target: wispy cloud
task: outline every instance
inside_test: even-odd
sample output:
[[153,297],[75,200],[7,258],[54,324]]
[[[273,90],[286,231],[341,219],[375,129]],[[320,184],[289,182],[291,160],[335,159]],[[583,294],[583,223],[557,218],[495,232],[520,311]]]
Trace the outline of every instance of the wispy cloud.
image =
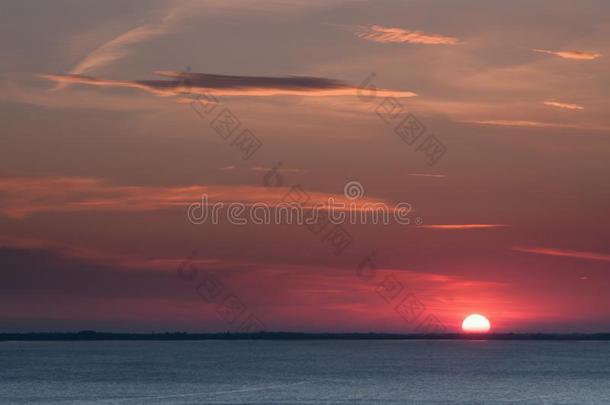
[[189,201],[193,201],[206,188],[196,186],[167,188],[161,187],[122,186],[110,184],[102,179],[74,177],[51,177],[37,178],[15,177],[0,178],[0,191],[3,195],[0,201],[0,213],[18,219],[25,218],[33,214],[43,212],[107,211],[146,211],[157,210],[178,205],[186,205]]
[[504,126],[513,127],[538,128],[570,129],[574,129],[592,131],[598,131],[607,132],[610,128],[610,127],[604,125],[586,124],[559,123],[557,122],[533,121],[525,120],[461,120],[457,122],[461,122],[469,124],[482,125]]
[[[90,247],[64,243],[54,240],[38,238],[9,235],[0,235],[0,247],[8,248],[27,249],[34,249],[47,250],[65,258],[86,260],[90,262],[110,264],[114,267],[129,269],[152,270],[161,270],[165,271],[174,269],[185,259],[180,257],[174,258],[153,258],[149,256],[145,257],[131,254],[119,253]],[[205,264],[219,263],[219,260],[212,258],[193,258],[190,263],[198,265]]]
[[136,94],[101,92],[94,88],[74,88],[59,92],[41,91],[39,87],[26,86],[13,82],[0,82],[0,100],[10,102],[36,106],[51,109],[74,109],[81,110],[88,109],[125,112],[126,111],[136,111],[140,112],[156,111],[168,108],[167,100],[155,97],[140,97]]
[[429,225],[421,225],[420,228],[451,230],[476,229],[496,228],[501,227],[505,227],[510,226],[505,224],[433,224]]
[[[233,185],[229,186],[217,185],[193,185],[173,187],[129,186],[111,184],[103,179],[74,177],[47,177],[41,178],[5,177],[0,179],[0,214],[17,219],[22,219],[37,213],[50,212],[114,211],[133,212],[157,211],[175,207],[184,207],[201,200],[203,193],[207,196],[209,202],[239,202],[248,205],[256,203],[265,203],[272,207],[282,203],[291,189],[286,187],[269,188],[260,186]],[[344,203],[346,208],[351,201],[342,194],[325,193],[308,190],[309,201],[303,204],[303,208],[312,208],[317,203],[325,204],[319,208],[328,208],[327,201],[332,197],[336,203]],[[361,198],[355,209],[366,203],[378,203],[384,200],[372,198]]]
[[433,45],[453,45],[458,43],[458,39],[454,37],[446,36],[438,34],[429,34],[419,31],[413,31],[405,29],[393,27],[386,27],[375,25],[368,27],[358,27],[355,31],[355,35],[362,39],[382,43],[407,43]]
[[[297,168],[291,168],[287,167],[285,168],[282,167],[275,169],[276,170],[280,172],[291,173],[301,173],[306,172],[306,170]],[[259,172],[268,172],[274,168],[259,166],[254,166],[249,169],[250,171]]]
[[406,175],[414,177],[421,177],[440,178],[444,178],[447,176],[442,174],[437,174],[419,173],[409,173]]
[[[162,76],[171,78],[171,80],[134,80],[136,81],[103,79],[80,75],[69,74],[65,75],[44,74],[40,77],[60,83],[71,83],[102,87],[139,89],[160,96],[176,96],[188,92],[194,94],[205,94],[210,92],[219,96],[279,96],[283,95],[302,96],[354,96],[357,87],[334,79],[313,77],[297,76],[281,77],[241,76],[163,71],[156,73]],[[417,94],[405,91],[378,89],[377,96],[411,97]]]
[[[196,3],[192,2],[181,2],[178,6],[168,10],[162,18],[158,21],[137,26],[121,33],[115,37],[103,43],[88,54],[74,67],[68,73],[76,75],[81,75],[109,65],[128,56],[133,46],[146,41],[166,34],[171,31],[184,16],[188,15],[188,11],[191,10]],[[59,90],[71,83],[65,81],[58,81],[54,90]]]
[[181,3],[173,3],[179,5],[167,11],[163,17],[158,21],[137,26],[122,33],[100,45],[83,58],[75,67],[70,70],[70,74],[78,75],[90,72],[113,63],[128,56],[132,46],[165,34],[171,31],[174,26],[196,6],[196,2],[183,2]]
[[70,71],[70,74],[81,74],[89,72],[112,63],[127,56],[128,52],[127,48],[131,45],[144,41],[153,37],[161,35],[167,31],[167,27],[164,23],[156,26],[146,25],[134,28],[123,33],[111,40],[103,44],[89,54]]
[[610,254],[603,253],[599,253],[584,251],[579,251],[567,249],[549,248],[542,248],[538,247],[532,248],[521,247],[517,246],[512,248],[512,250],[522,252],[544,255],[564,257],[573,258],[596,261],[606,261],[610,262]]
[[564,103],[559,102],[555,101],[544,101],[543,104],[548,106],[565,109],[574,110],[584,110],[584,107],[581,106],[576,104]]
[[220,168],[220,170],[225,171],[241,170],[245,170],[253,172],[268,172],[274,170],[278,172],[291,173],[302,173],[307,171],[303,169],[283,167],[275,168],[260,166],[255,166],[247,168],[239,168],[234,165],[230,165],[226,166]]
[[470,120],[466,121],[461,121],[466,123],[482,125],[510,126],[524,127],[545,128],[581,128],[581,126],[573,124],[566,124],[550,122],[533,121],[523,120]]
[[602,56],[601,54],[589,51],[580,51],[576,50],[570,51],[557,51],[541,49],[532,49],[532,51],[542,53],[554,55],[563,58],[567,59],[582,60],[593,60],[598,58]]

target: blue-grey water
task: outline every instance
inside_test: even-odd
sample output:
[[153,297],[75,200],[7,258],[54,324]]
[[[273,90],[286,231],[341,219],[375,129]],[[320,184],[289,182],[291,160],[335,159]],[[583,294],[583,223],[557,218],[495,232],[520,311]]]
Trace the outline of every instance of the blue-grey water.
[[451,404],[505,403],[538,404],[610,404],[610,342],[577,341],[561,342],[535,341],[379,341],[274,341],[106,342],[0,342],[0,404],[263,404],[355,404],[418,403]]

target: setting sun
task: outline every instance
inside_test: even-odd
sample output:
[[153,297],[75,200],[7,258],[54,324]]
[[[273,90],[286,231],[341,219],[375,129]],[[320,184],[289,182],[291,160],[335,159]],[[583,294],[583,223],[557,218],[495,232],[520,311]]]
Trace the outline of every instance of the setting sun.
[[469,333],[487,333],[490,329],[490,323],[488,319],[484,316],[479,314],[472,314],[465,318],[462,324],[462,331]]

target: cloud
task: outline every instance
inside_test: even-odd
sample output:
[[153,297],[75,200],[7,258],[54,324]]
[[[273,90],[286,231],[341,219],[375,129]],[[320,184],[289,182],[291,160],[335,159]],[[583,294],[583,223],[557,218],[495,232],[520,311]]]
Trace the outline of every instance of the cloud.
[[447,175],[440,174],[436,174],[418,173],[409,173],[406,175],[414,177],[422,177],[441,178],[445,178],[446,176]]
[[[181,258],[154,258],[114,252],[90,247],[68,244],[53,240],[37,238],[16,236],[12,235],[0,235],[0,248],[7,248],[27,250],[46,250],[64,258],[73,259],[85,260],[92,263],[104,263],[117,268],[147,270],[157,270],[164,271],[174,269],[185,259]],[[193,263],[202,264],[218,263],[217,259],[200,259],[192,259]]]
[[570,129],[575,129],[593,131],[600,131],[607,132],[610,128],[610,127],[603,125],[577,124],[550,122],[539,121],[519,120],[461,120],[460,122],[469,124],[482,125],[507,126],[512,127],[541,128]]
[[296,168],[290,168],[286,167],[286,168],[281,167],[276,169],[276,168],[265,167],[261,166],[254,166],[249,169],[250,171],[257,172],[268,172],[271,170],[277,170],[278,172],[293,173],[303,173],[307,171],[307,170]]
[[[266,173],[274,170],[278,172],[291,173],[303,173],[307,171],[303,169],[293,168],[285,168],[281,167],[279,168],[275,168],[260,166],[254,166],[247,168],[243,169],[251,172],[255,172]],[[228,165],[219,169],[223,171],[227,171],[238,170],[238,168],[234,165]]]
[[[572,124],[566,124],[550,122],[533,121],[523,120],[468,120],[466,121],[460,121],[466,123],[473,124],[486,125],[509,126],[525,127],[544,128],[566,128],[579,129],[584,127],[578,125]],[[594,129],[593,127],[588,129]]]
[[554,101],[544,101],[543,104],[548,106],[560,108],[564,109],[577,110],[584,110],[584,107],[581,106],[576,104],[563,103]]
[[[299,96],[352,96],[356,94],[357,87],[334,79],[300,76],[278,77],[248,76],[241,76],[163,71],[156,73],[161,76],[168,77],[173,80],[138,80],[134,81],[103,79],[80,75],[68,74],[64,75],[44,74],[40,77],[60,83],[66,83],[79,84],[102,87],[139,89],[160,96],[178,96],[186,93],[197,94],[207,94],[212,93],[219,96],[280,96],[284,95]],[[417,95],[413,92],[378,89],[377,96],[411,97]]]
[[154,187],[124,186],[112,185],[101,179],[73,177],[49,177],[41,178],[5,177],[0,179],[0,191],[3,195],[0,199],[0,212],[12,218],[21,219],[40,212],[65,212],[99,210],[149,211],[161,209],[176,205],[184,205],[195,197],[202,187],[176,187],[172,188]]
[[[271,187],[236,185],[229,186],[213,185],[194,185],[175,187],[129,186],[111,184],[102,179],[73,177],[53,177],[37,178],[15,177],[0,177],[0,214],[16,219],[23,219],[37,213],[50,212],[117,211],[129,212],[156,211],[176,207],[184,207],[201,200],[204,193],[210,202],[239,202],[248,205],[256,203],[265,203],[272,207],[286,201],[285,198],[292,189],[285,187]],[[347,199],[343,194],[332,194],[307,190],[308,202],[303,204],[303,208],[312,208],[317,203],[327,202],[332,197],[336,203],[344,203],[347,208],[352,201]],[[359,209],[365,203],[381,203],[385,201],[372,198],[362,198],[357,201],[355,208]]]
[[52,109],[72,109],[85,110],[89,109],[122,112],[128,111],[146,112],[164,110],[168,108],[168,101],[165,99],[149,97],[140,97],[136,94],[111,94],[107,92],[100,92],[93,88],[72,88],[61,92],[41,91],[39,87],[31,87],[8,81],[0,81],[0,101],[30,105]]
[[557,51],[541,49],[532,49],[532,51],[542,53],[554,55],[563,58],[567,59],[582,60],[593,60],[598,58],[602,56],[601,54],[593,52],[587,51]]
[[[117,308],[124,308],[120,318],[130,322],[130,327],[146,320],[157,322],[164,328],[176,328],[173,322],[185,322],[190,330],[200,328],[203,323],[210,330],[226,330],[227,326],[213,309],[205,306],[199,285],[206,276],[214,275],[220,286],[232,292],[248,305],[248,310],[273,329],[320,330],[370,330],[372,324],[375,330],[402,330],[409,325],[358,276],[353,267],[278,263],[261,260],[198,260],[197,255],[191,264],[199,271],[192,282],[182,281],[176,273],[177,266],[184,262],[184,257],[171,254],[161,257],[156,254],[142,256],[95,250],[83,255],[73,253],[83,248],[42,241],[27,243],[4,241],[0,236],[0,246],[10,247],[2,249],[4,270],[0,275],[0,292],[9,298],[0,309],[3,318],[30,320],[37,317],[51,321],[59,316],[63,319],[86,320],[97,327],[107,319],[116,319]],[[392,275],[404,288],[402,298],[409,295],[420,305],[419,310],[433,313],[443,320],[452,318],[453,313],[462,314],[468,307],[484,307],[489,311],[501,305],[506,284],[449,274],[425,272],[400,268],[378,268],[379,278]],[[347,319],[346,323],[337,325],[337,319]]]
[[512,247],[512,250],[522,252],[544,255],[563,257],[575,258],[587,260],[597,261],[601,261],[610,262],[610,254],[590,252],[586,251],[579,251],[567,249],[547,248],[534,248],[518,247]]
[[[180,5],[166,12],[163,18],[158,22],[141,25],[126,31],[99,46],[83,58],[69,73],[75,75],[79,75],[90,72],[113,63],[128,56],[132,46],[156,37],[161,36],[171,31],[174,26],[196,6],[196,2],[182,2]],[[69,82],[58,82],[57,90]]]
[[92,71],[97,68],[108,65],[128,55],[127,46],[132,45],[162,34],[166,32],[168,28],[163,24],[156,26],[145,25],[134,28],[125,32],[111,40],[103,44],[89,54],[70,71],[71,74],[81,74]]
[[382,43],[409,43],[416,44],[439,45],[453,45],[458,43],[458,39],[454,37],[445,36],[437,34],[429,34],[419,31],[414,31],[398,28],[378,26],[379,25],[373,25],[369,27],[358,27],[355,32],[355,35],[362,39]]
[[490,228],[505,227],[510,226],[505,224],[435,224],[431,225],[423,225],[419,228],[437,229],[450,230],[473,229],[481,229]]

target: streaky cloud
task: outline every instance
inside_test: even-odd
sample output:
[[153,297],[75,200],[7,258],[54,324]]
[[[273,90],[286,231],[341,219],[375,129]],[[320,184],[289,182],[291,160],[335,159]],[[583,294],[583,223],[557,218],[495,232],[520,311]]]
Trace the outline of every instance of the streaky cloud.
[[[51,239],[17,236],[0,234],[0,248],[6,248],[36,250],[45,250],[56,254],[62,257],[72,259],[81,259],[92,263],[96,262],[110,264],[114,267],[129,269],[154,270],[162,270],[166,271],[175,269],[185,259],[180,257],[160,257],[154,258],[149,256],[145,257],[132,254],[120,253],[78,244],[70,244]],[[212,258],[193,258],[190,263],[197,264],[206,264],[219,263],[219,260]]]
[[506,224],[431,224],[429,225],[422,225],[418,227],[423,228],[431,229],[450,230],[454,230],[475,229],[482,229],[504,227],[510,226]]
[[406,175],[413,177],[420,177],[439,178],[445,178],[446,176],[447,175],[439,174],[420,173],[409,173]]
[[[167,11],[160,21],[137,26],[122,33],[100,45],[84,57],[75,67],[70,70],[69,74],[80,75],[90,72],[113,63],[128,56],[132,46],[169,33],[178,23],[193,7],[197,3],[191,2],[184,2],[177,6]],[[56,89],[61,89],[65,82],[59,82]]]
[[573,124],[566,124],[550,122],[535,121],[521,120],[469,120],[465,121],[460,121],[469,124],[485,125],[506,126],[522,127],[543,128],[563,128],[578,129],[583,127]]
[[544,101],[543,104],[548,106],[553,107],[564,109],[575,110],[584,110],[584,107],[576,104],[558,102],[556,101]]
[[163,34],[166,30],[161,26],[152,26],[144,25],[132,29],[125,32],[113,39],[103,44],[88,55],[72,69],[70,70],[70,74],[81,74],[89,72],[97,68],[108,65],[128,55],[127,46],[145,41],[150,38]]
[[[210,202],[242,203],[247,206],[260,202],[273,208],[284,202],[284,198],[292,189],[288,187],[277,187],[271,188],[260,186],[236,185],[208,185],[162,186],[117,185],[100,178],[74,177],[0,177],[0,193],[3,197],[0,201],[0,215],[20,220],[39,213],[108,212],[149,212],[188,206],[194,202],[201,201],[203,195],[208,196]],[[308,202],[301,205],[305,209],[329,209],[327,202],[331,197],[336,203],[343,203],[346,208],[351,201],[342,194],[333,194],[308,190]],[[354,208],[358,210],[363,209],[366,203],[386,203],[382,199],[362,198]]]
[[385,27],[377,25],[373,25],[369,27],[358,27],[355,32],[355,35],[362,39],[382,43],[408,43],[415,44],[438,45],[454,45],[458,43],[458,39],[454,37],[446,36],[438,34],[428,34],[421,31],[415,31],[393,27]]
[[576,50],[570,51],[558,51],[542,49],[531,49],[535,52],[548,54],[557,56],[565,59],[582,60],[594,60],[602,56],[601,54],[589,51],[580,51]]
[[517,246],[512,248],[512,250],[522,252],[542,255],[564,257],[573,258],[596,261],[601,261],[610,262],[610,254],[602,253],[598,253],[586,251],[578,251],[569,249],[547,248],[543,248],[539,247],[531,248]]
[[[279,172],[292,173],[302,173],[307,172],[307,170],[298,168],[290,168],[286,167],[288,168],[282,168],[274,169]],[[261,166],[254,166],[249,169],[250,171],[257,172],[269,172],[273,168]]]

